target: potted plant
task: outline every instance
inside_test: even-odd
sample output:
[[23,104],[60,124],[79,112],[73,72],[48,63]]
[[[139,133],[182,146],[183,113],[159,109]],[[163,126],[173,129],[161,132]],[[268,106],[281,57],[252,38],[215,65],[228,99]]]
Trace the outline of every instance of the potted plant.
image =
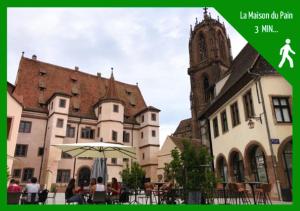
[[191,144],[191,141],[187,140],[183,140],[183,149],[181,153],[176,148],[171,152],[172,160],[165,169],[167,174],[172,178],[172,174],[175,181],[181,186],[183,187],[185,194],[185,202],[191,204],[196,204],[205,203],[205,194],[209,194],[215,185],[216,181],[215,176],[211,168],[212,157],[210,156],[208,151],[206,147],[202,146],[195,146]]

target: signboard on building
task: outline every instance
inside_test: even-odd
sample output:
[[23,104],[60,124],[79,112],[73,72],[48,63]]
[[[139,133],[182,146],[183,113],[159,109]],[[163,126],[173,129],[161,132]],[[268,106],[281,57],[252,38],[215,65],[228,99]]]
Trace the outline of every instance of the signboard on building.
[[280,144],[280,143],[279,139],[271,139],[271,144]]

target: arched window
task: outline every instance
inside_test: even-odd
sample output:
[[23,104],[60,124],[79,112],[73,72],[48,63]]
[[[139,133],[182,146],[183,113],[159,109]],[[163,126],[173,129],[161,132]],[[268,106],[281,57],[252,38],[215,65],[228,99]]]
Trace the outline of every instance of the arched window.
[[284,163],[284,167],[288,181],[289,186],[291,189],[292,185],[292,142],[288,142],[290,143],[287,143],[285,147],[284,146],[283,155]]
[[220,51],[220,55],[222,59],[225,59],[225,54],[226,56],[225,49],[226,51],[225,46],[225,41],[223,36],[219,30],[218,35],[219,47]]
[[255,181],[262,182],[268,182],[268,180],[266,168],[265,156],[263,151],[262,151],[261,147],[255,146],[250,153],[250,158],[252,173],[254,174],[255,180]]
[[234,152],[233,156],[232,157],[232,164],[233,174],[236,181],[237,182],[243,182],[244,180],[244,169],[243,160],[241,156],[238,152]]
[[227,166],[223,157],[221,157],[218,161],[218,169],[219,173],[218,171],[221,180],[223,181],[221,182],[226,182],[228,181],[227,174]]
[[210,85],[208,77],[205,75],[204,74],[202,82],[203,88],[204,98],[205,102],[208,102],[212,100],[215,96],[215,87],[214,85]]
[[202,61],[206,59],[207,57],[207,51],[205,39],[204,35],[201,33],[200,32],[199,39],[199,46],[200,60]]
[[204,76],[203,81],[203,86],[204,90],[210,89],[209,88],[209,81],[207,76]]
[[210,88],[208,77],[205,75],[203,78],[203,83],[204,97],[206,102],[209,101],[210,97],[209,87]]

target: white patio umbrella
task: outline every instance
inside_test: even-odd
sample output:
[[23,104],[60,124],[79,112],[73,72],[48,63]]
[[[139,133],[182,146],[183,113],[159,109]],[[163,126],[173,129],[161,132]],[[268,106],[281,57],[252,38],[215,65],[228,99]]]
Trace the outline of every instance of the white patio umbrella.
[[106,158],[96,158],[94,162],[92,167],[91,178],[95,178],[102,177],[105,184],[106,184],[107,178],[108,180],[107,175],[107,169]]
[[58,148],[60,148],[63,152],[67,153],[73,157],[80,157],[101,158],[131,158],[136,159],[135,152],[135,148],[133,147],[119,144],[109,143],[99,142],[96,142],[92,143],[84,143],[62,144],[57,144],[51,145]]

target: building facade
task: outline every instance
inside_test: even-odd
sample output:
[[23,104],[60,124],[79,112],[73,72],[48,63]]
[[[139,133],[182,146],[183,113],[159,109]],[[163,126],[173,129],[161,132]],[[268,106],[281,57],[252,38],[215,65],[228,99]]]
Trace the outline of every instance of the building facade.
[[[238,56],[234,64],[240,59],[249,59],[241,66],[237,64],[219,93],[218,92],[215,99],[200,116],[200,121],[208,120],[212,146],[212,150],[214,157],[214,163],[216,175],[222,180],[228,182],[242,182],[253,181],[272,184],[272,197],[275,199],[291,200],[292,190],[292,120],[291,112],[292,100],[292,88],[288,82],[280,75],[248,44]],[[273,88],[276,83],[276,89]]]
[[15,148],[16,146],[19,127],[22,111],[22,105],[20,99],[18,99],[18,97],[13,95],[14,86],[8,82],[7,87],[7,104],[10,106],[7,106],[7,166],[10,177],[12,174],[12,167],[14,159]]
[[290,201],[292,197],[292,115],[292,89],[289,83],[280,75],[272,67],[251,45],[247,44],[233,61],[231,54],[231,44],[224,25],[220,23],[219,19],[213,19],[204,8],[203,21],[197,22],[193,28],[191,25],[191,33],[189,43],[190,65],[188,69],[191,85],[191,93],[190,97],[191,107],[191,118],[181,121],[173,135],[179,138],[199,138],[202,144],[209,148],[214,159],[213,165],[217,176],[223,181],[232,182],[241,182],[250,181],[265,182],[273,184],[271,197]]
[[14,90],[14,94],[23,97],[23,108],[14,157],[19,158],[14,160],[12,168],[12,177],[19,178],[22,183],[34,176],[38,178],[41,184],[45,184],[48,188],[53,184],[64,184],[74,177],[78,183],[89,183],[93,161],[93,158],[73,158],[59,149],[52,146],[53,144],[72,143],[104,142],[128,145],[136,148],[136,160],[121,158],[107,159],[108,173],[108,179],[115,177],[120,180],[120,172],[128,165],[135,161],[139,163],[146,172],[146,177],[156,179],[157,159],[157,154],[159,147],[159,109],[146,105],[140,90],[138,86],[115,81],[113,73],[109,79],[101,77],[102,74],[92,75],[79,71],[78,67],[71,69],[49,64],[38,60],[35,55],[31,59],[22,57],[20,63]]

